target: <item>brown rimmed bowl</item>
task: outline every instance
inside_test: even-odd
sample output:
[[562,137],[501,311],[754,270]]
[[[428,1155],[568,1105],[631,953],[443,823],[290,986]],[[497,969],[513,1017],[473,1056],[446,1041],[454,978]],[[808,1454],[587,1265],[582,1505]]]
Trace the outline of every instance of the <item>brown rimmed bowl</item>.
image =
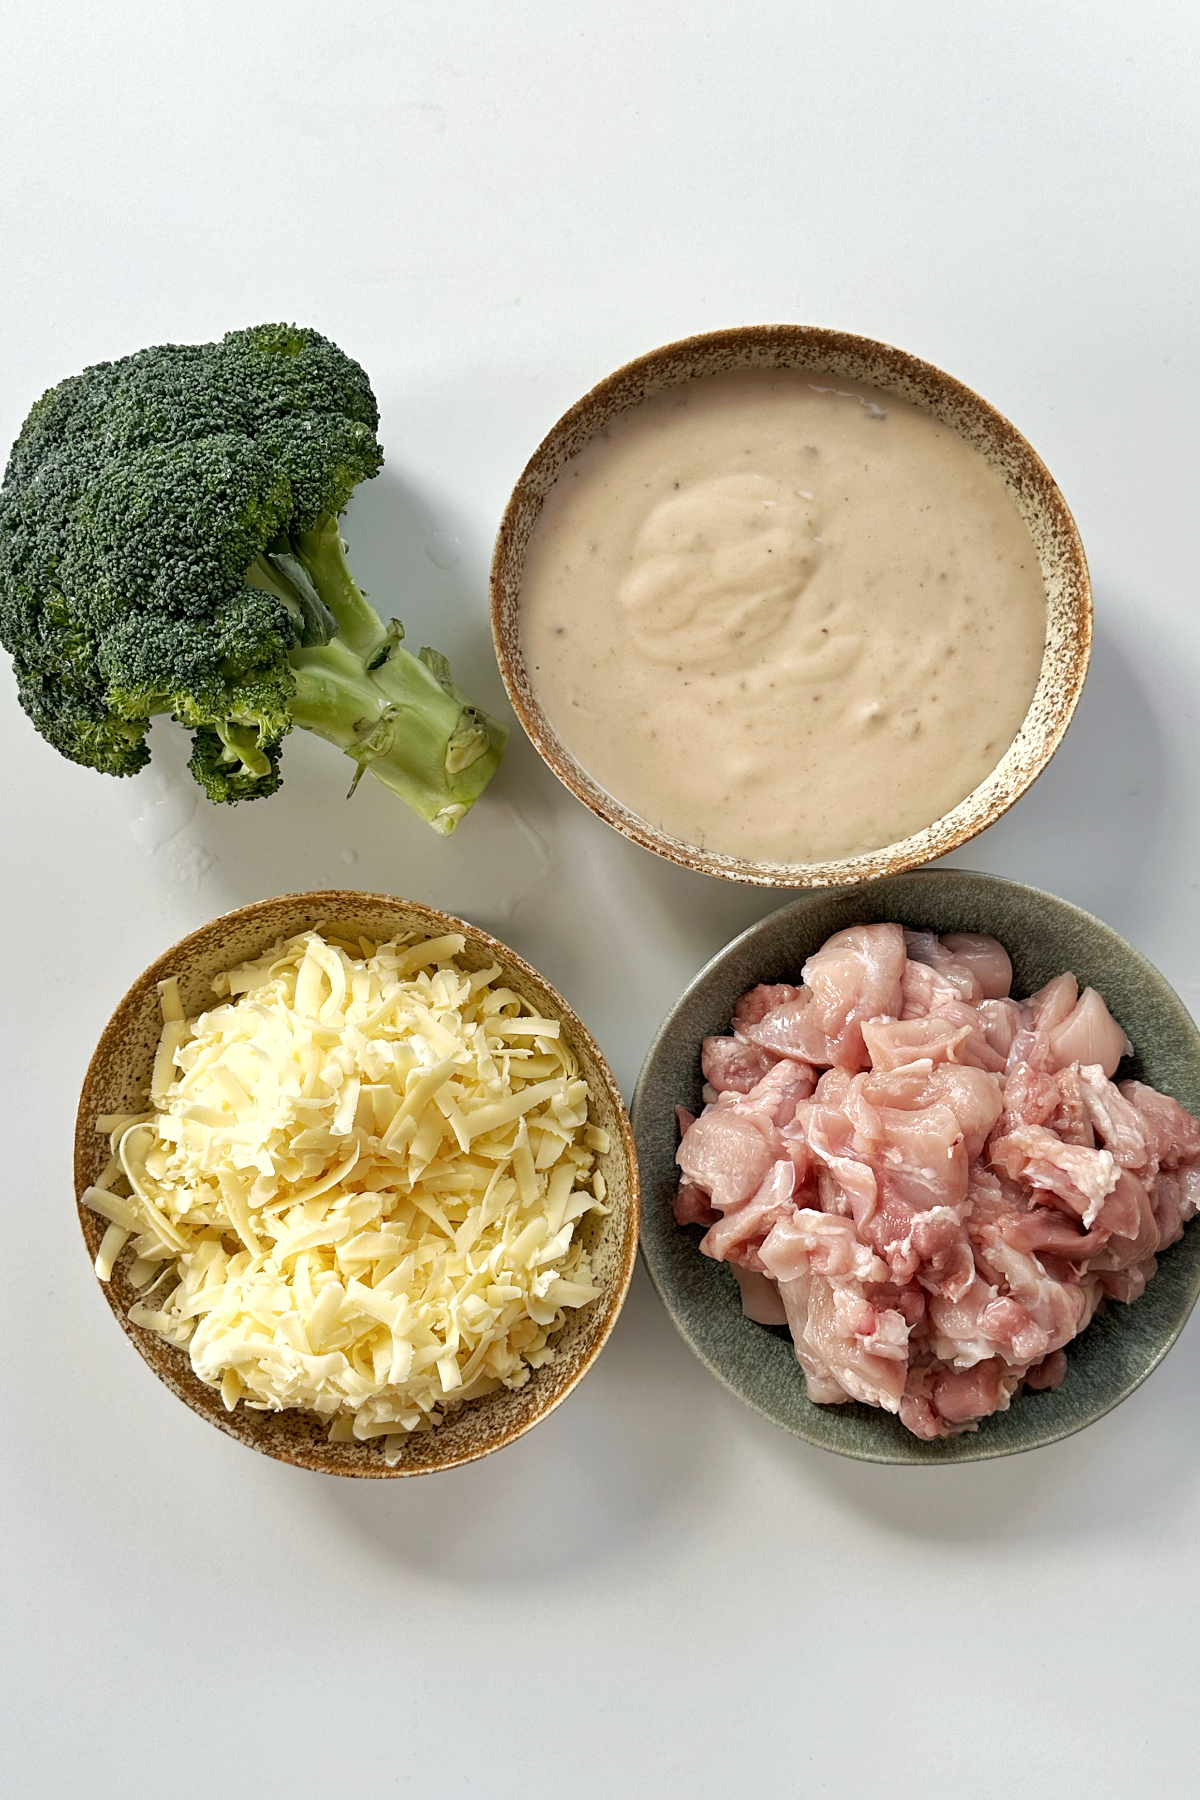
[[[503,1390],[462,1405],[438,1429],[413,1435],[396,1466],[386,1464],[378,1443],[328,1443],[326,1424],[301,1409],[276,1413],[224,1408],[219,1394],[196,1377],[186,1353],[126,1317],[137,1296],[126,1278],[132,1254],[124,1250],[108,1283],[99,1283],[115,1317],[143,1359],[172,1392],[212,1424],[245,1445],[285,1462],[323,1473],[359,1477],[407,1476],[446,1469],[475,1460],[514,1441],[553,1411],[588,1372],[613,1328],[631,1280],[638,1239],[639,1182],[630,1123],[618,1086],[593,1037],[562,996],[513,950],[469,923],[420,904],[380,894],[336,890],[280,896],[217,917],[167,950],[139,977],[119,1004],[101,1037],[85,1077],[76,1120],[74,1171],[77,1202],[106,1162],[108,1141],[93,1128],[98,1114],[142,1110],[162,1025],[156,983],[174,974],[188,1017],[213,1004],[211,977],[259,955],[277,941],[318,925],[342,935],[382,941],[407,930],[431,937],[460,931],[467,942],[461,961],[472,971],[498,962],[510,987],[544,1015],[559,1021],[591,1092],[590,1119],[609,1133],[610,1150],[596,1160],[607,1184],[608,1217],[588,1215],[580,1228],[603,1297],[589,1306],[572,1312],[554,1340],[557,1356],[516,1391]],[[95,1259],[107,1222],[79,1203],[79,1219],[90,1258]]]
[[[1091,583],[1079,534],[1059,489],[1035,451],[1008,420],[966,386],[934,366],[884,343],[842,332],[800,325],[760,325],[717,331],[672,343],[641,356],[600,382],[562,417],[534,451],[513,492],[500,525],[491,573],[492,625],[499,665],[516,714],[543,759],[572,793],[608,824],[647,849],[696,871],[744,883],[790,888],[844,886],[916,868],[957,848],[994,823],[1027,789],[1049,762],[1067,730],[1085,680],[1092,637]],[[520,596],[526,553],[546,497],[566,463],[617,416],[662,390],[710,375],[755,368],[801,369],[874,386],[909,401],[954,429],[1002,474],[1036,547],[1047,591],[1049,627],[1040,678],[1024,726],[992,774],[949,812],[919,833],[857,857],[800,864],[763,861],[725,855],[677,838],[653,825],[604,790],[576,759],[548,721],[523,658],[520,627]]]

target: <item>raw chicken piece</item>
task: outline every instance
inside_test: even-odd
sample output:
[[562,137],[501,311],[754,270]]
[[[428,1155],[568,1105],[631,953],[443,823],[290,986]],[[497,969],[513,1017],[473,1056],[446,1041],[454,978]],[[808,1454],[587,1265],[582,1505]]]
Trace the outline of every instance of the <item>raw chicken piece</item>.
[[964,1136],[956,1116],[949,1107],[935,1104],[918,1110],[881,1109],[883,1137],[873,1159],[878,1181],[915,1210],[924,1211],[936,1206],[954,1206],[967,1197],[968,1164]]
[[1084,1233],[1066,1214],[1047,1207],[1037,1206],[1026,1212],[1015,1212],[1009,1215],[1003,1226],[1004,1238],[1017,1249],[1040,1257],[1051,1256],[1081,1265],[1104,1249],[1108,1240],[1108,1232],[1097,1229]]
[[956,1026],[946,1019],[933,1015],[901,1021],[886,1019],[864,1023],[861,1031],[874,1070],[895,1070],[921,1060],[934,1062],[956,1062],[963,1046],[972,1036],[973,1026],[968,1024]]
[[739,1026],[743,1035],[761,1047],[820,1066],[834,1065],[854,1070],[865,1068],[870,1062],[862,1037],[861,1024],[884,1014],[897,1015],[900,1008],[900,981],[906,961],[902,930],[896,925],[856,926],[834,935],[804,966],[804,987],[798,997],[773,1008],[756,1023]]
[[1146,1282],[1157,1272],[1157,1260],[1152,1255],[1143,1262],[1116,1271],[1100,1273],[1098,1278],[1105,1295],[1120,1302],[1127,1304],[1141,1297],[1145,1290]]
[[[997,1291],[1004,1290],[1023,1315],[1022,1321],[1008,1314],[996,1334],[1006,1361],[1029,1364],[1070,1342],[1090,1316],[1095,1301],[1076,1279],[1060,1280],[1053,1278],[1036,1255],[1013,1246],[1005,1229],[1012,1211],[1002,1194],[985,1194],[981,1185],[973,1187],[972,1237],[978,1269]],[[999,1315],[992,1313],[989,1321],[995,1327]]]
[[673,1201],[673,1214],[678,1225],[702,1225],[706,1227],[715,1223],[720,1216],[712,1206],[709,1195],[704,1190],[685,1179],[680,1183]]
[[1087,988],[1065,1020],[1049,1031],[1049,1043],[1057,1066],[1061,1068],[1072,1063],[1099,1064],[1110,1079],[1122,1058],[1132,1050],[1123,1030],[1112,1017],[1100,995],[1093,988]]
[[1150,1160],[1150,1150],[1142,1120],[1136,1108],[1111,1081],[1099,1064],[1079,1068],[1078,1076],[1083,1102],[1095,1134],[1120,1166],[1133,1170],[1144,1168]]
[[798,1102],[810,1098],[816,1085],[815,1071],[807,1064],[784,1057],[776,1060],[755,1085],[733,1104],[739,1113],[754,1120],[770,1136],[772,1127],[782,1128],[794,1119]]
[[1200,1158],[1200,1123],[1173,1099],[1137,1081],[1120,1083],[1119,1092],[1133,1106],[1141,1120],[1150,1154],[1160,1167],[1170,1169],[1178,1168],[1182,1162]]
[[836,934],[805,966],[803,987],[761,985],[739,1002],[733,1035],[705,1040],[706,1108],[698,1120],[680,1108],[678,1219],[708,1225],[701,1248],[735,1267],[748,1317],[789,1326],[811,1399],[826,1405],[856,1399],[894,1411],[914,1434],[930,1440],[975,1429],[979,1418],[1006,1407],[1021,1384],[1047,1390],[1064,1379],[1064,1347],[1086,1326],[1101,1299],[1133,1302],[1200,1206],[1200,1123],[1174,1101],[1136,1082],[1110,1080],[1127,1042],[1098,995],[1064,973],[1025,1002],[1009,999],[1010,964],[995,940],[868,926]]
[[[963,1001],[958,992],[945,978],[942,972],[924,964],[909,962],[901,979],[901,1007],[899,1018],[904,1023],[920,1020],[939,1020],[954,1029],[965,1031],[966,1035],[955,1052],[954,1060],[997,1072],[1005,1068],[1005,1057],[989,1043],[984,1021],[976,1007]],[[891,1025],[891,1019],[880,1021]]]
[[1106,1196],[1116,1188],[1119,1174],[1112,1155],[1107,1151],[1065,1144],[1055,1133],[1040,1126],[1016,1126],[1005,1136],[992,1139],[989,1152],[991,1163],[1014,1180],[1055,1196],[1088,1227],[1098,1216]]
[[1067,1360],[1064,1352],[1060,1348],[1026,1371],[1025,1380],[1026,1386],[1035,1391],[1047,1391],[1057,1388],[1065,1378],[1067,1371]]
[[865,1160],[849,1153],[849,1144],[838,1140],[853,1137],[852,1127],[838,1113],[812,1112],[807,1125],[807,1143],[816,1165],[816,1186],[821,1208],[828,1214],[853,1218],[860,1229],[875,1214],[878,1198],[878,1188],[874,1173]]
[[[724,1211],[750,1198],[761,1185],[775,1159],[790,1156],[793,1146],[781,1130],[794,1120],[797,1102],[813,1090],[813,1071],[805,1065],[779,1058],[747,1094],[728,1091],[707,1107],[700,1118],[683,1127],[683,1135],[676,1159],[686,1178],[710,1195],[714,1206]],[[796,1147],[803,1152],[802,1140]]]
[[968,1371],[948,1370],[937,1364],[910,1368],[900,1412],[901,1420],[914,1435],[930,1441],[976,1429],[977,1421],[992,1412],[1006,1410],[1021,1379],[1020,1373],[1004,1370],[1001,1364],[983,1361]]
[[761,984],[749,990],[737,1003],[732,1021],[735,1034],[740,1034],[763,1019],[768,1012],[800,997],[801,989],[785,983],[776,985]]
[[758,1252],[763,1241],[778,1221],[791,1215],[794,1210],[791,1203],[795,1187],[795,1170],[791,1160],[774,1162],[758,1191],[746,1200],[727,1207],[722,1218],[711,1226],[700,1245],[702,1252],[715,1260],[741,1262],[752,1268],[760,1267]]
[[762,1185],[774,1161],[770,1145],[752,1120],[740,1115],[735,1107],[712,1107],[691,1125],[682,1140],[675,1158],[687,1181],[709,1193],[714,1206],[723,1212],[749,1199]]
[[775,1054],[734,1037],[714,1036],[705,1039],[702,1047],[701,1065],[706,1083],[717,1093],[728,1091],[747,1093],[768,1071],[778,1059]]
[[1019,1003],[1007,998],[983,1000],[976,1009],[988,1044],[1006,1064],[1015,1039],[1020,1032],[1029,1030],[1032,1023],[1031,1015]]
[[1162,1170],[1156,1178],[1152,1195],[1152,1203],[1159,1236],[1159,1250],[1167,1248],[1182,1236],[1184,1225],[1192,1219],[1200,1208],[1200,1169],[1194,1164],[1184,1164],[1176,1171]]
[[736,1264],[731,1264],[740,1292],[743,1314],[754,1322],[769,1326],[781,1326],[787,1324],[787,1314],[776,1283],[768,1276]]
[[946,984],[953,988],[958,998],[970,1004],[977,1004],[984,996],[984,991],[968,960],[958,960],[941,939],[932,932],[905,929],[904,934],[906,951],[910,964],[917,963],[926,965],[935,970]]
[[[842,1283],[814,1274],[780,1282],[779,1286],[798,1357],[806,1375],[809,1398],[819,1400],[829,1391],[898,1413],[906,1375],[906,1361],[892,1353],[907,1336],[908,1329],[899,1313],[878,1315],[852,1283]],[[868,1342],[887,1346],[887,1355],[866,1346]]]
[[944,981],[955,988],[959,998],[977,1006],[983,999],[1006,999],[1011,988],[1012,966],[1007,952],[995,938],[977,933],[960,933],[937,936],[931,932],[906,930],[904,935],[909,962],[925,964],[936,970]]
[[1025,1002],[1033,1015],[1036,1030],[1047,1037],[1070,1016],[1078,1000],[1078,985],[1074,975],[1068,972],[1054,978]]
[[1009,994],[1012,981],[1012,965],[1008,953],[996,939],[985,934],[969,933],[942,934],[941,943],[957,964],[967,966],[980,986],[985,1001],[1005,1000]]
[[880,1261],[856,1234],[851,1220],[808,1209],[794,1211],[791,1219],[777,1223],[761,1250],[763,1267],[776,1281],[793,1280],[808,1272],[865,1282],[886,1283],[887,1272]]
[[970,1161],[979,1156],[988,1136],[1003,1112],[1003,1092],[996,1076],[974,1067],[944,1064],[925,1069],[918,1066],[906,1070],[883,1073],[877,1071],[861,1077],[861,1093],[873,1107],[915,1110],[937,1105],[952,1111],[964,1136],[965,1153]]
[[1144,1261],[1159,1248],[1159,1231],[1149,1190],[1143,1181],[1124,1170],[1120,1170],[1117,1184],[1110,1197],[1106,1199],[1097,1220],[1097,1226],[1109,1234],[1108,1241],[1100,1252],[1089,1259],[1089,1268],[1109,1270],[1127,1268]]
[[974,1421],[996,1410],[999,1397],[1001,1369],[997,1362],[984,1362],[973,1368],[969,1373],[956,1371],[939,1374],[933,1383],[933,1402],[936,1412],[945,1423],[952,1425]]

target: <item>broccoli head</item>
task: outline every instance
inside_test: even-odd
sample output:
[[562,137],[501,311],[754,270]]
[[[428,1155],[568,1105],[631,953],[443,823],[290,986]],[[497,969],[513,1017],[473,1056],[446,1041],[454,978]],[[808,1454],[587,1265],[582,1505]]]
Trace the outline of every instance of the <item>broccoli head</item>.
[[353,580],[337,520],[358,483],[375,475],[382,463],[376,402],[363,368],[317,332],[282,324],[229,333],[219,344],[158,346],[69,377],[36,402],[14,446],[0,493],[0,639],[13,658],[21,703],[40,734],[66,757],[113,775],[133,774],[150,759],[145,739],[153,715],[169,714],[195,733],[190,770],[214,802],[233,802],[267,796],[279,786],[280,740],[297,725],[339,746],[357,764],[353,785],[369,769],[441,832],[452,830],[488,782],[502,755],[506,729],[468,701],[437,651],[406,652],[398,622],[384,623]]

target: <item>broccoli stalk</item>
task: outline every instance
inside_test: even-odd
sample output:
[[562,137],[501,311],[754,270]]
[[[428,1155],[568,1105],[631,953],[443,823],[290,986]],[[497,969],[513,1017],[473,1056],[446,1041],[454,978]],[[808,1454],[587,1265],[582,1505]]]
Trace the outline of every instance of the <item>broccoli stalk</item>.
[[357,764],[351,792],[368,769],[442,834],[453,830],[495,773],[507,732],[456,688],[444,656],[425,648],[415,657],[402,647],[403,627],[380,619],[352,577],[337,520],[355,487],[381,466],[376,403],[363,369],[316,332],[272,324],[229,334],[219,344],[157,347],[67,379],[37,402],[17,439],[0,494],[0,639],[13,655],[21,702],[41,734],[67,757],[118,776],[136,772],[150,757],[144,738],[152,716],[168,712],[195,733],[189,768],[212,800],[227,803],[267,796],[279,786],[280,741],[296,725],[331,741]]
[[[490,780],[504,747],[504,729],[473,705],[453,683],[445,657],[425,647],[416,657],[402,647],[403,626],[395,619],[386,627],[352,576],[336,519],[326,514],[313,529],[272,545],[247,571],[247,582],[281,597],[302,628],[302,643],[288,655],[296,683],[290,706],[293,723],[334,743],[359,765],[349,791],[352,795],[366,769],[399,795],[440,834],[451,831]],[[229,760],[246,762],[240,736],[228,742]]]

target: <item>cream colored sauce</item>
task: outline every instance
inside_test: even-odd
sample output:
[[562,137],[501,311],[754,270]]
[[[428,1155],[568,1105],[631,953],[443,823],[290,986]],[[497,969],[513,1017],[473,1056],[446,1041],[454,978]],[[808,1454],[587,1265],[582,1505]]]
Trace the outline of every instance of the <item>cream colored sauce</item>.
[[755,371],[694,380],[621,415],[564,468],[546,501],[528,550],[521,596],[522,653],[546,715],[568,749],[603,788],[653,825],[710,850],[766,861],[803,862],[849,856],[885,846],[935,822],[990,774],[1020,729],[1039,677],[1046,623],[1045,587],[1031,538],[1000,475],[952,429],[892,395],[802,371]]

